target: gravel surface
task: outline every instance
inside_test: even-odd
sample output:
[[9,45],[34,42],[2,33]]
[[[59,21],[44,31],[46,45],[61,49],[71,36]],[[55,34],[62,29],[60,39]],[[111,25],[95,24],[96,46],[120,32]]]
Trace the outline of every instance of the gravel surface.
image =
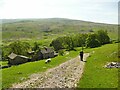
[[54,68],[49,69],[45,72],[34,74],[33,74],[29,77],[30,79],[21,83],[17,84],[13,84],[12,88],[75,88],[77,85],[77,83],[81,77],[83,72],[84,66],[86,59],[89,55],[89,53],[85,53],[84,56],[84,61],[80,61],[80,57],[79,56],[66,62],[61,64],[58,66]]

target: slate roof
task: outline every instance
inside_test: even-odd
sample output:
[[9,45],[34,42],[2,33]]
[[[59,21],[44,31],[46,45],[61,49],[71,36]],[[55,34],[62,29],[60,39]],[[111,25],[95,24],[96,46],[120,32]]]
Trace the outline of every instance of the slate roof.
[[28,59],[28,57],[20,55],[17,56]]
[[13,58],[17,57],[17,55],[13,53],[12,53],[8,56],[10,59],[15,59]]
[[19,55],[12,53],[8,56],[10,59],[14,59],[18,56],[19,57],[28,59],[28,57],[20,55]]
[[50,53],[55,51],[51,48],[43,48],[45,49],[41,49],[41,53],[43,54],[46,53]]

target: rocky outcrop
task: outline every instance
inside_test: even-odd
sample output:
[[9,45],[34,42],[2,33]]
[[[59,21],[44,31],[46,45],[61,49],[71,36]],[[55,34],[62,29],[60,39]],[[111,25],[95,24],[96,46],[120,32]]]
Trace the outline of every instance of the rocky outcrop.
[[107,68],[120,68],[120,62],[111,62],[106,65],[104,66]]

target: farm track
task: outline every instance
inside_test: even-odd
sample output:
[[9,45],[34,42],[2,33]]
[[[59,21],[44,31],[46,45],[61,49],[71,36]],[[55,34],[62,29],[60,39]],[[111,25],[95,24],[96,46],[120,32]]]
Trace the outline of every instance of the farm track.
[[13,84],[12,88],[75,88],[77,85],[77,83],[81,77],[84,70],[85,63],[86,59],[89,55],[89,53],[85,53],[84,56],[84,61],[80,61],[80,59],[78,55],[77,57],[66,62],[59,65],[59,66],[49,69],[45,72],[34,74],[32,74],[29,78],[29,80],[23,82],[18,84]]

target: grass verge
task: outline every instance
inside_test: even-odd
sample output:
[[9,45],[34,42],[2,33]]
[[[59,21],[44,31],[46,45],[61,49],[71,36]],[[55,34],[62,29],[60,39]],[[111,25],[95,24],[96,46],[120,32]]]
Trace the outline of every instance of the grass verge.
[[86,49],[85,52],[90,52],[91,55],[90,56],[87,60],[87,62],[86,62],[84,71],[83,76],[80,80],[78,84],[78,88],[117,88],[118,86],[118,70],[119,69],[115,68],[108,69],[104,67],[108,62],[118,61],[117,55],[118,45],[119,44],[108,44],[106,45],[105,45],[101,47],[90,49]]

